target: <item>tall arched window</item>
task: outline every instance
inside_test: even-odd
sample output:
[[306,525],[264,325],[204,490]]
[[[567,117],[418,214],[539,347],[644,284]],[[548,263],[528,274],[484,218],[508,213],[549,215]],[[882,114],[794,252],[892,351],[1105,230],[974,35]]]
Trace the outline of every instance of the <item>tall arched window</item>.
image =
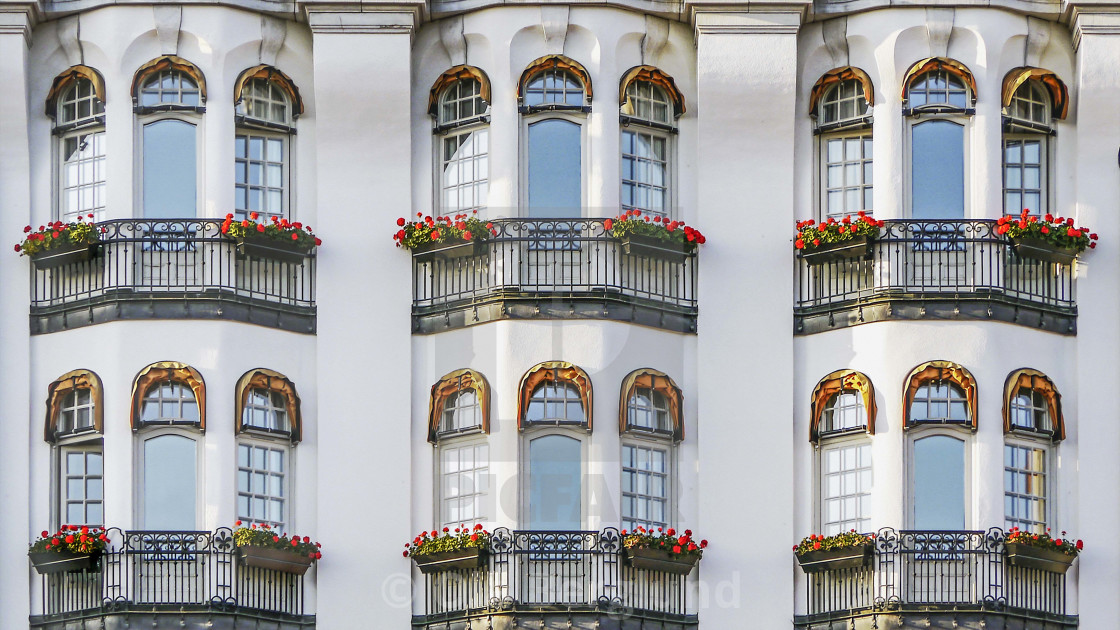
[[874,390],[870,380],[862,373],[849,370],[840,370],[825,376],[814,389],[811,402],[810,440],[819,445],[819,500],[821,529],[826,534],[834,534],[854,529],[860,532],[871,531],[872,488],[873,476],[871,443],[868,436],[873,435],[876,407]]
[[558,426],[570,426],[591,429],[591,381],[582,369],[565,362],[552,361],[539,364],[530,370],[522,377],[520,389],[519,428],[524,429],[535,425]]
[[88,370],[74,370],[59,377],[48,386],[45,439],[54,446],[57,485],[51,500],[57,507],[57,517],[52,519],[59,524],[100,525],[104,524],[103,461],[102,432],[103,428],[102,385],[98,375]]
[[483,213],[488,203],[489,173],[489,112],[490,86],[488,77],[480,69],[469,66],[458,66],[442,74],[433,86],[429,99],[429,113],[436,118],[435,130],[439,173],[439,214],[451,216],[462,213]]
[[871,214],[873,207],[873,176],[872,172],[873,148],[871,125],[871,106],[874,101],[870,78],[859,68],[846,67],[832,70],[819,79],[811,94],[811,113],[816,119],[816,132],[819,136],[821,209],[820,216],[822,220],[856,214],[861,211]]
[[60,221],[73,222],[79,218],[99,220],[104,219],[106,174],[105,161],[106,157],[104,104],[105,94],[103,80],[94,69],[84,66],[74,66],[56,78],[47,99],[47,113],[53,119],[58,159],[55,170],[57,215]]
[[467,368],[448,373],[432,386],[429,415],[429,440],[435,445],[438,465],[436,491],[439,519],[443,525],[452,527],[469,522],[485,522],[493,517],[490,488],[488,432],[490,391],[488,383],[481,373]]
[[565,57],[553,55],[536,60],[523,72],[518,91],[519,102],[525,125],[525,200],[528,218],[577,218],[582,215],[583,195],[583,125],[586,119],[582,114],[590,112],[591,90],[589,75],[581,65]]
[[1018,215],[1023,209],[1040,216],[1049,212],[1050,186],[1052,179],[1050,171],[1051,138],[1054,134],[1053,120],[1065,118],[1068,101],[1068,94],[1064,84],[1052,73],[1041,69],[1021,67],[1013,70],[1005,77],[1003,89],[1003,167],[1004,213]]
[[1061,404],[1061,397],[1052,381],[1044,374],[1036,370],[1025,368],[1011,372],[1005,385],[1004,412],[1005,445],[1004,449],[1005,511],[1005,526],[1032,532],[1043,532],[1051,519],[1050,499],[1054,476],[1055,446],[1064,436],[1064,421]]
[[263,368],[257,368],[247,372],[239,379],[235,389],[237,444],[237,518],[248,523],[264,523],[280,529],[291,525],[289,474],[295,444],[302,438],[301,402],[294,383],[281,373]]
[[631,529],[640,526],[651,528],[671,526],[675,496],[675,445],[684,435],[682,412],[682,393],[673,380],[663,372],[648,367],[631,372],[623,381],[621,393],[620,430],[622,437],[621,471],[622,481],[621,527]]
[[254,212],[266,220],[272,217],[284,218],[290,214],[291,200],[291,164],[290,153],[296,118],[303,112],[303,105],[295,85],[285,74],[274,68],[262,65],[243,71],[235,86],[236,128],[235,143],[235,190],[234,213],[239,220]]
[[675,148],[676,119],[684,112],[684,101],[672,78],[652,66],[639,66],[628,71],[623,77],[620,92],[621,197],[620,204],[623,210],[637,209],[647,214],[664,217],[672,215],[671,189]]

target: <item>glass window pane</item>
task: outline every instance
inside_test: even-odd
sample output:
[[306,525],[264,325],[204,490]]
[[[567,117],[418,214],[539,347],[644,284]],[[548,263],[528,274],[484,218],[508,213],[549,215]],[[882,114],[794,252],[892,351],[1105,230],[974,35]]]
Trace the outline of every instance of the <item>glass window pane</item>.
[[578,124],[562,119],[548,119],[529,125],[528,200],[530,218],[578,218],[582,213],[581,129]]
[[964,127],[958,124],[942,120],[931,120],[914,125],[912,131],[912,214],[914,219],[964,219]]
[[577,530],[581,529],[582,479],[582,465],[581,446],[579,440],[559,435],[548,435],[530,441],[529,450],[530,487],[529,492],[529,529],[542,530]]
[[157,530],[193,530],[196,526],[196,443],[191,439],[176,435],[162,435],[144,441],[144,482],[143,505],[144,513],[143,528]]
[[914,523],[916,528],[922,530],[959,530],[965,528],[964,442],[951,437],[938,435],[915,440],[913,469],[914,485]]
[[143,210],[145,218],[175,218],[194,217],[196,213],[196,129],[194,125],[179,120],[165,119],[143,126]]

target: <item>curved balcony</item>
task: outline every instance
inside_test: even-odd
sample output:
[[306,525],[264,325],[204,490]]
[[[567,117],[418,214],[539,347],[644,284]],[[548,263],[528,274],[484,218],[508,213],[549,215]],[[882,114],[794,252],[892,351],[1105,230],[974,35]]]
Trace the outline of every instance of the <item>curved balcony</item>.
[[235,630],[256,630],[263,627],[290,630],[315,627],[315,616],[305,609],[305,583],[314,570],[303,576],[240,564],[230,528],[221,528],[213,532],[124,531],[109,529],[110,546],[95,568],[77,572],[50,573],[39,577],[40,602],[37,608],[33,599],[30,627],[34,629],[61,630],[77,627],[126,627],[207,629],[217,627]]
[[32,334],[48,333],[111,321],[137,319],[219,319],[246,322],[302,333],[315,333],[315,254],[299,258],[299,262],[288,262],[239,253],[237,244],[220,233],[221,220],[193,219],[113,220],[97,224],[105,230],[92,258],[47,269],[31,268],[30,324]]
[[875,321],[894,320],[997,320],[1069,335],[1076,334],[1075,267],[1019,256],[1009,240],[995,232],[997,222],[986,220],[956,221],[887,221],[878,238],[856,257],[814,261],[799,253],[797,263],[797,284],[794,308],[796,335],[811,334]]
[[690,577],[630,567],[624,557],[620,532],[612,527],[597,531],[512,531],[501,527],[492,534],[488,557],[480,568],[451,570],[422,575],[423,609],[413,616],[413,627],[428,630],[471,627],[625,628],[638,627],[678,630],[697,627],[698,621],[690,596],[696,591],[696,568]]
[[1077,628],[1079,619],[1067,611],[1066,574],[1009,564],[1003,545],[1004,532],[996,528],[985,531],[897,531],[889,528],[878,531],[870,563],[866,567],[823,571],[802,576],[806,591],[806,614],[795,617],[795,628],[806,630],[832,630],[839,628],[951,627],[956,628],[1018,628],[1024,630],[1052,630]]
[[499,219],[492,222],[497,233],[476,248],[444,255],[413,251],[413,333],[430,333],[505,319],[601,319],[627,322],[691,334],[696,331],[696,254],[660,252],[627,253],[627,245],[606,232],[602,219],[582,219]]

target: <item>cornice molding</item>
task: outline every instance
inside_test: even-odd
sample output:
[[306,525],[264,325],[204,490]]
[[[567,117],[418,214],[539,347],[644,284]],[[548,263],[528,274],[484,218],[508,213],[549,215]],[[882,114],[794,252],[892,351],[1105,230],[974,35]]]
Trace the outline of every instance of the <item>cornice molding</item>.
[[689,16],[697,36],[723,34],[796,34],[805,20],[811,7],[811,1],[792,1],[787,0],[780,2],[762,2],[752,1],[748,3],[706,2],[690,2],[686,4],[686,11]]
[[1068,2],[1066,5],[1065,18],[1069,23],[1072,34],[1073,46],[1075,51],[1079,48],[1081,40],[1084,35],[1120,35],[1120,3],[1084,2]]
[[313,34],[412,34],[422,19],[426,2],[420,2],[385,4],[372,4],[363,2],[349,3],[332,2],[328,3],[306,2],[302,4],[307,22]]
[[23,35],[26,45],[30,48],[32,41],[32,30],[41,18],[37,3],[18,2],[8,2],[0,0],[0,36],[11,35]]

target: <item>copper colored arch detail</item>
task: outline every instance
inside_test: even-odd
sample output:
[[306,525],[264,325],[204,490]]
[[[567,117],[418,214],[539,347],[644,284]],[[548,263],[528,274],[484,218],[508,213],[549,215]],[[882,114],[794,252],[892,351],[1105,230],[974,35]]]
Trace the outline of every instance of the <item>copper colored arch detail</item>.
[[480,85],[480,98],[488,104],[491,103],[491,86],[489,78],[484,71],[477,67],[466,65],[460,65],[452,68],[440,75],[434,83],[430,91],[427,111],[432,117],[437,116],[438,110],[439,98],[445,90],[457,81],[471,79],[479,81]]
[[682,413],[683,397],[681,390],[671,378],[663,372],[650,368],[642,368],[629,373],[623,381],[621,388],[619,426],[620,434],[629,431],[628,420],[628,403],[637,388],[648,388],[665,396],[669,404],[669,411],[672,424],[672,432],[674,441],[682,441],[684,436],[684,426]]
[[945,361],[931,361],[915,367],[907,378],[903,402],[903,417],[906,418],[905,428],[911,428],[910,410],[916,392],[922,385],[934,381],[948,381],[958,386],[965,394],[971,422],[971,427],[974,431],[977,426],[977,388],[975,379],[967,369],[956,363]]
[[290,437],[292,443],[298,443],[302,437],[302,426],[301,401],[295,386],[293,382],[281,373],[265,368],[256,368],[243,374],[236,384],[235,393],[235,433],[240,433],[244,430],[243,423],[244,410],[251,392],[255,389],[262,389],[278,393],[284,398],[286,411],[290,427]]
[[545,381],[552,381],[572,384],[577,388],[585,414],[587,431],[592,431],[592,388],[590,379],[584,370],[570,363],[559,361],[549,361],[538,364],[524,374],[519,384],[518,418],[518,430],[526,429],[525,418],[530,400],[535,389]]
[[820,99],[833,87],[842,82],[852,80],[858,81],[863,89],[865,100],[869,106],[874,106],[874,90],[872,81],[865,71],[857,67],[847,66],[828,71],[817,80],[811,91],[809,105],[809,114],[816,117]]
[[173,381],[188,385],[194,394],[199,412],[199,428],[204,431],[206,424],[205,384],[199,372],[187,364],[176,362],[158,362],[145,367],[135,378],[132,390],[130,413],[130,421],[133,432],[139,429],[139,415],[144,398],[151,386],[163,381]]
[[235,83],[233,100],[235,104],[239,102],[245,85],[252,79],[264,79],[276,85],[288,96],[291,105],[294,119],[304,113],[304,105],[298,89],[289,76],[272,66],[262,64],[245,70],[238,77]]
[[943,70],[960,78],[970,90],[970,99],[973,104],[977,101],[976,83],[973,74],[965,65],[955,60],[937,57],[920,60],[912,65],[906,74],[902,83],[903,89],[902,99],[905,103],[912,82],[920,76],[930,71]]
[[141,66],[135,73],[131,89],[131,96],[135,102],[138,96],[140,87],[145,79],[150,75],[165,70],[174,70],[182,72],[190,76],[197,84],[199,91],[201,102],[206,102],[206,88],[205,77],[199,68],[192,63],[177,56],[168,55],[150,61]]
[[90,389],[93,408],[93,424],[95,432],[103,433],[103,388],[101,380],[96,373],[83,369],[78,369],[66,373],[56,379],[48,385],[46,404],[46,416],[44,430],[44,440],[53,443],[56,439],[58,431],[58,422],[62,404],[66,396],[73,391],[83,389]]
[[847,390],[853,390],[859,392],[864,404],[866,415],[866,432],[870,435],[875,435],[875,423],[877,411],[874,388],[870,379],[861,372],[850,370],[838,370],[827,375],[819,381],[811,395],[810,442],[817,443],[820,438],[820,423],[827,403],[833,396]]
[[535,60],[529,64],[523,72],[518,83],[517,94],[519,102],[523,99],[526,83],[536,74],[544,70],[553,69],[565,70],[574,74],[582,82],[586,102],[590,103],[592,99],[592,85],[589,73],[581,64],[563,55],[546,55]]
[[54,80],[46,98],[45,107],[46,114],[53,119],[57,116],[57,100],[71,85],[80,80],[88,80],[92,85],[95,96],[103,103],[107,102],[106,97],[104,79],[96,69],[83,65],[75,65],[60,73]]
[[1003,405],[1004,425],[1004,432],[1009,434],[1013,431],[1010,412],[1012,401],[1020,389],[1024,388],[1031,389],[1041,394],[1046,401],[1054,431],[1052,440],[1057,441],[1065,439],[1065,428],[1061,402],[1061,396],[1053,382],[1044,374],[1036,370],[1027,368],[1021,368],[1011,373],[1006,380]]
[[440,422],[446,403],[451,396],[463,390],[473,390],[476,394],[480,408],[481,422],[480,426],[482,433],[490,433],[490,388],[488,382],[482,374],[472,369],[460,369],[447,374],[434,384],[431,389],[428,424],[428,440],[433,443],[437,442]]
[[628,101],[627,90],[630,84],[636,81],[643,81],[651,83],[660,87],[666,91],[674,106],[674,117],[679,118],[686,110],[684,96],[677,87],[673,78],[656,67],[645,65],[640,65],[632,68],[623,75],[620,83],[619,106],[626,105]]
[[1069,100],[1069,94],[1066,86],[1055,73],[1043,69],[1031,67],[1016,67],[1005,76],[1002,89],[1001,102],[1003,107],[1009,106],[1016,91],[1025,83],[1032,80],[1040,82],[1046,89],[1051,99],[1051,112],[1052,118],[1064,120],[1068,114]]

